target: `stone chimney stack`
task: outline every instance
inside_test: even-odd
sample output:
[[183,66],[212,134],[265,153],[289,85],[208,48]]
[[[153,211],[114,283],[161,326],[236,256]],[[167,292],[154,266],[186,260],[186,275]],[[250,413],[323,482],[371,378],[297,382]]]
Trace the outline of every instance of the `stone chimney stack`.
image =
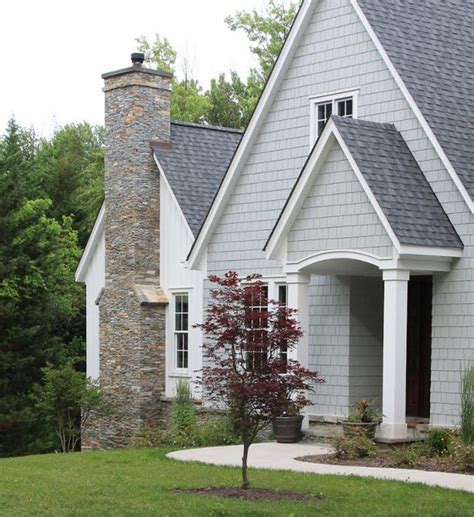
[[144,67],[144,54],[134,53],[131,67],[104,74],[106,145],[105,170],[105,289],[99,302],[100,322],[100,385],[115,407],[113,415],[104,419],[96,419],[90,432],[83,439],[83,448],[112,448],[128,446],[136,431],[143,425],[156,423],[160,416],[160,399],[165,390],[165,301],[160,294],[160,201],[159,174],[153,158],[151,143],[170,144],[170,114],[171,74]]

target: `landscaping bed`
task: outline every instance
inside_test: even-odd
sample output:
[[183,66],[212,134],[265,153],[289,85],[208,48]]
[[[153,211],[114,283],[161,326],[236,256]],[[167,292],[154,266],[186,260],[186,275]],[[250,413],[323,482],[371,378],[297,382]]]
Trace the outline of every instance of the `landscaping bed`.
[[337,465],[411,469],[466,474],[474,475],[474,446],[465,444],[456,433],[443,429],[439,429],[431,431],[426,441],[418,442],[411,444],[402,444],[392,445],[375,443],[365,436],[346,437],[335,439],[332,444],[336,450],[333,454],[300,457],[295,459],[299,461]]
[[385,445],[379,445],[375,455],[359,458],[354,458],[338,457],[334,454],[298,457],[298,461],[336,465],[374,467],[415,469],[419,470],[457,473],[474,475],[474,468],[467,468],[463,465],[458,463],[450,458],[433,458],[422,456],[413,461],[408,461],[403,459],[404,456],[410,453],[403,450],[404,446],[398,446],[391,448]]

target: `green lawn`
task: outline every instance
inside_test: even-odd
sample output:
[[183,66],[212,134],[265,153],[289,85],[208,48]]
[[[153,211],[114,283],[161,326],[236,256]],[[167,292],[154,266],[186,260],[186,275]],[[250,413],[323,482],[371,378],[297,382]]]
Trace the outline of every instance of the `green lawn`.
[[177,462],[165,458],[166,451],[160,450],[130,451],[34,456],[0,460],[0,516],[19,515],[215,515],[290,515],[294,516],[325,515],[343,516],[348,515],[444,515],[474,515],[474,496],[466,493],[417,485],[367,479],[267,471],[251,471],[251,480],[254,486],[305,492],[324,495],[325,501],[313,503],[293,503],[249,502],[194,495],[173,494],[174,488],[238,485],[240,481],[240,470]]

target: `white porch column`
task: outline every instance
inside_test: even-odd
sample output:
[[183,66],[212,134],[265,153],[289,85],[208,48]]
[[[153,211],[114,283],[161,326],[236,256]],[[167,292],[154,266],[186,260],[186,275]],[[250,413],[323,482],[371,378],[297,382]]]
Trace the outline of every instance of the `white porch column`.
[[406,411],[406,368],[407,324],[408,283],[410,276],[410,272],[405,270],[385,270],[383,274],[384,286],[384,319],[383,342],[383,421],[381,425],[381,438],[392,440],[403,439],[407,438]]
[[[297,319],[303,332],[303,335],[296,348],[291,351],[287,356],[291,359],[298,360],[301,365],[305,367],[309,366],[308,348],[309,344],[308,336],[309,334],[309,296],[308,296],[310,276],[299,273],[288,273],[286,278],[288,291],[288,297],[287,304],[289,308],[297,309]],[[306,415],[303,422],[303,429],[309,428],[309,419]]]

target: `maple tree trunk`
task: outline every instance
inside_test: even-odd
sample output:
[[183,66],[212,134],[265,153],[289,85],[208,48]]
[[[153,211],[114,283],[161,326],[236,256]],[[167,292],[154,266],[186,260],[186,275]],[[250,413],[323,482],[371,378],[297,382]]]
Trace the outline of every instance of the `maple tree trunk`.
[[248,453],[250,445],[251,444],[245,443],[244,443],[243,447],[242,468],[242,489],[246,490],[247,489],[249,488],[248,473]]

